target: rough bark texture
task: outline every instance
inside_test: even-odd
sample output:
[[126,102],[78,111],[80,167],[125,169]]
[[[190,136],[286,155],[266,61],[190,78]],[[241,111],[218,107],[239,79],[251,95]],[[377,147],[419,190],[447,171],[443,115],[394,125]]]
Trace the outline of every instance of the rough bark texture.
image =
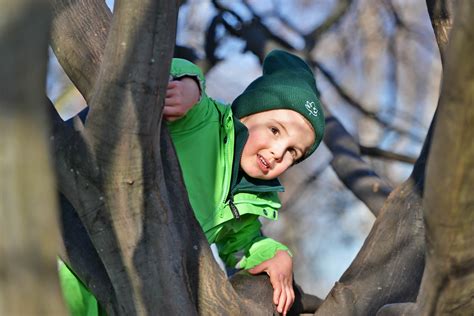
[[93,86],[97,76],[106,42],[110,25],[112,14],[106,5],[105,1],[89,0],[51,0],[53,16],[51,43],[54,52],[69,77],[87,101],[90,101],[90,96],[93,92]]
[[428,164],[426,194],[424,199],[427,248],[427,263],[418,302],[422,315],[472,315],[474,311],[474,210],[474,149],[472,142],[474,135],[474,110],[472,102],[474,98],[474,63],[471,57],[474,50],[474,29],[471,18],[474,13],[474,4],[470,1],[461,1],[456,11],[456,17],[446,58],[446,68],[444,74],[444,82],[441,94],[437,125],[435,129],[433,143]]
[[[424,217],[426,229],[427,260],[419,294],[416,303],[389,305],[380,310],[378,316],[403,315],[407,316],[424,315],[472,315],[474,311],[474,254],[472,247],[474,240],[474,215],[472,211],[474,200],[472,193],[474,185],[474,150],[472,146],[474,115],[472,104],[474,92],[474,65],[470,57],[474,49],[473,40],[473,29],[470,18],[474,12],[474,7],[470,1],[460,2],[448,50],[446,44],[439,46],[445,62],[444,81],[441,93],[432,148],[429,158],[426,189],[424,201]],[[436,29],[442,27],[435,19],[432,23],[437,37],[445,32]],[[447,6],[446,2],[436,2],[437,6]],[[427,5],[435,5],[430,0]],[[435,8],[429,8],[431,13]],[[438,43],[442,42],[439,38]]]
[[0,188],[0,315],[61,315],[66,313],[61,299],[57,275],[56,258],[60,238],[56,223],[56,206],[53,180],[46,131],[48,124],[43,98],[45,86],[48,35],[50,24],[48,1],[32,0],[2,1],[0,3],[0,84],[1,88],[0,101],[0,172],[2,178]]

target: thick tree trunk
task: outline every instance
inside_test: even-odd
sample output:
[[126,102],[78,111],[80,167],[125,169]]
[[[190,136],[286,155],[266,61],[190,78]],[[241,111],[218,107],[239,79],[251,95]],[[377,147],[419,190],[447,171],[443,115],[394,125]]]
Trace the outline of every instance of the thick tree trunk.
[[46,108],[44,102],[44,96],[48,39],[50,23],[49,9],[47,1],[33,0],[21,0],[15,1],[1,0],[0,5],[0,67],[1,71],[0,82],[1,89],[0,100],[0,172],[2,178],[0,188],[0,315],[61,315],[65,313],[59,290],[56,262],[60,236],[56,224],[56,205],[53,176],[48,149]]
[[426,193],[424,198],[427,248],[427,263],[418,301],[421,315],[470,315],[474,313],[474,228],[474,195],[474,148],[471,143],[474,138],[474,109],[473,105],[474,95],[474,63],[471,58],[474,51],[474,28],[471,20],[474,13],[474,4],[470,1],[461,1],[456,11],[455,21],[446,58],[446,69],[444,73],[444,82],[441,95],[438,119],[428,165]]
[[[426,227],[427,261],[419,294],[416,303],[391,305],[383,308],[378,315],[383,316],[400,315],[404,316],[427,315],[472,315],[474,311],[474,272],[473,268],[474,254],[472,246],[474,242],[474,214],[471,209],[474,202],[472,194],[474,186],[474,150],[472,146],[474,115],[472,104],[474,92],[474,82],[472,76],[474,65],[470,57],[474,51],[473,38],[473,29],[470,18],[474,12],[474,6],[467,0],[459,4],[449,45],[442,37],[449,33],[450,27],[446,30],[445,25],[451,25],[451,16],[444,16],[445,23],[437,23],[436,16],[431,12],[436,12],[436,8],[429,8],[433,26],[445,64],[444,76],[432,148],[430,152],[424,202],[424,218]],[[436,5],[438,9],[450,5],[449,1],[428,1],[428,5]]]

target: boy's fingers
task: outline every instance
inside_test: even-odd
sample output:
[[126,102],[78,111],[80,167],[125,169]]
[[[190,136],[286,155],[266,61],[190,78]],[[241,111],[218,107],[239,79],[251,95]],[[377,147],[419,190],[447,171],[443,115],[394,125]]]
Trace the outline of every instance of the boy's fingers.
[[283,288],[280,295],[278,303],[277,311],[280,313],[283,313],[285,305],[287,298],[287,294],[285,289]]
[[287,294],[286,298],[286,302],[283,311],[283,313],[286,314],[291,307],[291,306],[293,303],[294,297],[292,293],[292,290],[288,287],[285,288]]
[[278,305],[282,290],[282,288],[281,284],[272,284],[274,289],[273,297],[273,301],[275,305]]
[[169,81],[167,86],[168,88],[168,89],[177,87],[179,83],[180,82],[176,80],[174,81]]
[[185,115],[186,114],[184,110],[180,107],[174,106],[165,106],[163,109],[163,115],[166,116],[172,116],[181,117]]
[[252,274],[258,274],[264,272],[267,267],[267,266],[264,261],[263,263],[262,263],[258,265],[253,268],[249,269],[248,272]]
[[166,96],[168,96],[170,94],[174,93],[176,89],[174,88],[177,88],[173,85],[170,84],[172,83],[169,83],[166,90]]

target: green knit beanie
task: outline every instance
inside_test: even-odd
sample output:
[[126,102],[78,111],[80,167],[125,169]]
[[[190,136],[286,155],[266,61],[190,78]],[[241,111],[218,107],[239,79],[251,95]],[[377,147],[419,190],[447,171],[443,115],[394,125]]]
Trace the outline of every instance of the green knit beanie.
[[312,125],[316,134],[313,146],[309,149],[304,158],[312,154],[319,145],[323,137],[325,121],[321,104],[319,99],[320,95],[316,85],[313,73],[307,64],[300,58],[287,52],[279,50],[274,50],[267,55],[263,63],[263,75],[252,82],[241,95],[236,98],[232,104],[232,110],[235,116],[239,119],[248,115],[269,110],[282,109],[288,109],[296,111],[305,117]]

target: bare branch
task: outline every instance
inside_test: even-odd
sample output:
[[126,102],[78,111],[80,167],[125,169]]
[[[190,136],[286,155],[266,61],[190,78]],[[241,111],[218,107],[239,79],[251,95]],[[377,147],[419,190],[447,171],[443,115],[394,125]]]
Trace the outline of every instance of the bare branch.
[[363,202],[364,202],[375,216],[378,216],[381,209],[392,188],[387,182],[380,178],[366,162],[361,157],[359,146],[341,124],[334,118],[329,110],[325,107],[326,123],[326,130],[324,138],[324,142],[332,153],[334,158],[331,162],[331,165],[341,181]]
[[338,24],[345,15],[352,4],[352,0],[339,0],[337,5],[336,5],[334,10],[328,18],[320,25],[312,31],[305,35],[304,36],[306,44],[305,47],[308,52],[312,51],[317,42],[323,34],[327,32],[331,28]]
[[360,151],[362,155],[365,155],[373,157],[391,160],[403,162],[413,164],[416,162],[416,158],[401,154],[381,149],[377,147],[368,147],[360,145]]
[[413,132],[404,130],[395,126],[393,126],[381,118],[380,118],[378,114],[374,112],[366,110],[360,103],[351,96],[338,84],[336,80],[328,70],[320,62],[313,60],[311,62],[314,67],[321,71],[321,72],[336,90],[343,99],[351,105],[357,110],[369,118],[372,119],[388,130],[393,130],[403,135],[407,135],[416,140],[422,142],[423,138],[418,135],[414,134]]
[[51,38],[51,45],[58,60],[69,77],[87,101],[89,103],[93,90],[93,86],[97,76],[101,61],[109,29],[109,25],[112,15],[104,1],[96,0],[50,0],[53,11],[53,24]]
[[[422,201],[424,190],[426,163],[435,126],[435,119],[433,119],[421,152],[416,162],[412,173],[408,179],[391,193],[384,205],[361,249],[351,265],[332,290],[315,315],[373,315],[385,305],[415,301],[423,273],[425,262],[425,230],[423,220]],[[384,312],[389,316],[391,311],[399,311],[398,307],[388,308]]]
[[382,306],[391,303],[414,301],[417,294],[424,267],[424,230],[422,214],[420,193],[413,179],[409,179],[391,193],[375,222],[373,227],[360,251],[350,266],[333,288],[315,315],[374,315]]

